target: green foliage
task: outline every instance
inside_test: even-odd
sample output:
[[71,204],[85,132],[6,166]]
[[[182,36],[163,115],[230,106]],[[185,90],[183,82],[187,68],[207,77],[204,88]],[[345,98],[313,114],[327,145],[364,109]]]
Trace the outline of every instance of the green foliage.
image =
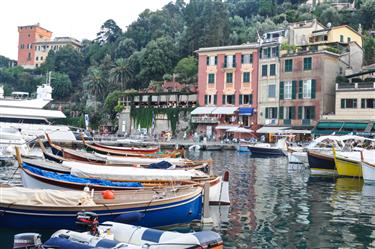
[[[53,89],[52,95],[54,99],[59,100],[65,100],[70,97],[71,93],[73,89],[72,87],[72,83],[68,75],[64,73],[54,72],[53,72],[51,76],[51,85]],[[40,77],[40,84],[42,84],[47,81],[46,80],[46,76],[42,76],[44,77]]]
[[122,34],[122,31],[120,27],[111,19],[108,19],[101,27],[101,29],[99,33],[97,33],[97,37],[96,41],[100,42],[98,43],[101,44],[108,43],[112,43],[116,41]]
[[375,28],[375,0],[365,0],[361,6],[360,9],[361,22],[366,29]]
[[191,56],[184,58],[179,61],[174,69],[174,73],[176,74],[176,80],[183,83],[190,84],[197,83],[198,63],[196,58],[192,56]]
[[118,90],[115,90],[107,95],[107,96],[104,103],[104,111],[109,114],[110,114],[112,119],[114,118],[117,112],[119,112],[119,111],[115,109],[118,105],[118,99],[122,96],[123,92]]
[[367,65],[375,63],[375,38],[371,36],[365,36],[364,39],[363,47],[364,51],[364,63]]
[[84,84],[86,89],[93,95],[97,97],[97,99],[102,99],[103,97],[103,93],[105,92],[106,80],[103,76],[103,73],[100,68],[93,66],[88,69],[88,74],[86,78],[85,77],[85,82]]
[[124,58],[120,58],[115,61],[114,67],[110,70],[110,76],[111,82],[117,85],[122,90],[128,89],[127,88],[127,84],[131,76],[131,70],[127,60],[123,59]]

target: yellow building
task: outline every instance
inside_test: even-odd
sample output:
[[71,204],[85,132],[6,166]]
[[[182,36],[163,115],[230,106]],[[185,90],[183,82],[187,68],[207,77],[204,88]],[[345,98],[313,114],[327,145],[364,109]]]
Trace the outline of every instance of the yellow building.
[[339,26],[331,27],[319,30],[313,31],[309,40],[311,44],[320,43],[329,43],[336,42],[345,43],[356,42],[362,49],[362,35],[348,25],[343,25]]

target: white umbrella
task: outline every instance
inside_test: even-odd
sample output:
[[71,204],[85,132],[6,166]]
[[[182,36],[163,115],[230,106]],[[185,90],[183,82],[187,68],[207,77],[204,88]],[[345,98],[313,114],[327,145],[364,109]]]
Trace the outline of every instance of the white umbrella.
[[252,130],[241,127],[233,127],[235,128],[228,129],[227,132],[238,133],[251,133],[254,131]]

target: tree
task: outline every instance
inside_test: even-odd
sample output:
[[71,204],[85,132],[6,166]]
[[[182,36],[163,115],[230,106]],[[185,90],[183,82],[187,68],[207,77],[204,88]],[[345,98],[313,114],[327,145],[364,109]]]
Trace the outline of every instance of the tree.
[[374,38],[371,36],[365,36],[364,39],[363,50],[364,48],[364,63],[367,65],[375,63],[375,38]]
[[360,10],[360,16],[362,17],[362,21],[364,28],[368,29],[373,28],[375,28],[375,0],[367,0],[361,5]]
[[115,90],[107,95],[107,96],[104,103],[104,108],[105,112],[109,114],[113,120],[115,118],[116,112],[115,108],[118,104],[118,99],[122,96],[123,92],[118,90]]
[[97,41],[101,44],[109,43],[113,43],[122,35],[122,31],[121,28],[117,25],[115,21],[111,19],[110,19],[106,21],[105,22],[101,27],[100,33],[99,31],[97,34],[96,42]]
[[88,70],[88,74],[85,80],[85,87],[89,90],[92,95],[96,96],[97,99],[103,99],[104,91],[105,93],[106,82],[104,78],[103,79],[103,74],[101,70],[99,68],[95,67],[90,67]]
[[[72,88],[72,83],[68,75],[64,73],[54,72],[53,72],[51,76],[51,85],[53,89],[52,95],[54,99],[59,100],[64,100],[68,98],[71,94],[73,89]],[[42,83],[46,82],[46,76],[42,76],[44,77],[40,77],[40,81],[38,82]]]
[[131,56],[136,50],[137,48],[136,44],[133,39],[129,38],[124,38],[120,40],[115,50],[115,57],[118,58],[127,58]]
[[174,73],[176,74],[176,80],[183,83],[189,84],[196,83],[197,81],[198,62],[196,58],[192,56],[191,56],[184,58],[179,61],[174,69]]
[[111,69],[110,74],[111,81],[116,84],[120,86],[122,90],[128,89],[127,88],[127,83],[131,75],[130,68],[127,61],[125,59],[121,58],[119,60],[118,58],[115,62],[114,68]]
[[319,19],[320,22],[326,25],[329,23],[330,23],[334,26],[342,24],[341,23],[341,17],[337,10],[335,8],[331,7],[330,7],[326,9],[325,9],[320,16]]

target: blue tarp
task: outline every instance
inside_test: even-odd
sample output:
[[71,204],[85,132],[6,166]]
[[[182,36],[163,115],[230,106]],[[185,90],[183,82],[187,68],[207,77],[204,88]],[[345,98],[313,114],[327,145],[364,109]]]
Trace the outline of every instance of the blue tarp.
[[95,179],[81,178],[68,174],[61,174],[45,170],[40,169],[32,166],[26,163],[23,163],[23,168],[24,168],[35,174],[48,178],[62,181],[76,183],[85,184],[89,184],[112,187],[143,187],[141,183],[137,182],[114,182],[109,180],[99,179]]
[[150,164],[148,167],[148,168],[157,169],[167,169],[171,167],[172,165],[172,164],[166,161],[160,161],[162,162],[154,163]]
[[254,108],[248,107],[240,107],[239,110],[239,115],[245,115],[249,116],[253,115],[253,112]]

